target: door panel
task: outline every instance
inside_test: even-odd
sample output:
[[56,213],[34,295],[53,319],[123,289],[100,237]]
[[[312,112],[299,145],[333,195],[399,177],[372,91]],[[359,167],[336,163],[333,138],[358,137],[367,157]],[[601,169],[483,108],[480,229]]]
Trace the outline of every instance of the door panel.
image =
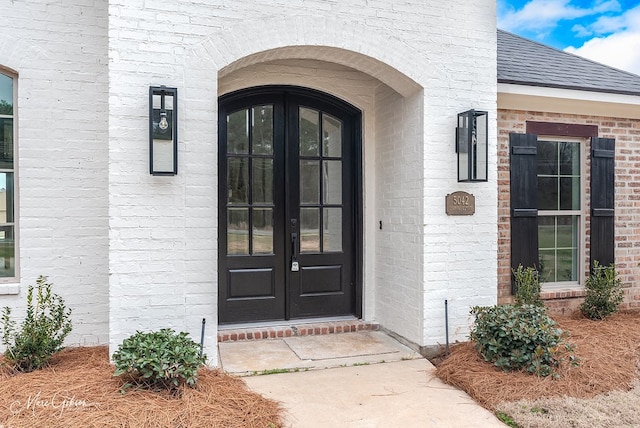
[[289,88],[264,88],[252,92],[242,91],[221,98],[219,113],[219,202],[219,303],[221,323],[228,323],[356,314],[360,311],[356,304],[356,223],[358,170],[355,153],[359,148],[358,129],[360,117],[358,111],[332,98],[312,91]]

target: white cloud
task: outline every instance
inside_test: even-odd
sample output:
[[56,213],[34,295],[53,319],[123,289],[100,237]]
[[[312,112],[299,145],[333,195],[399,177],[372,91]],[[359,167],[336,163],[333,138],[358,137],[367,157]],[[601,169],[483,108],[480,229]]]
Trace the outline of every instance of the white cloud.
[[589,8],[576,7],[571,5],[571,0],[532,0],[525,4],[522,9],[518,10],[511,8],[500,1],[498,7],[499,11],[498,22],[498,27],[508,31],[515,31],[530,30],[539,31],[556,27],[560,21],[566,20],[570,20],[603,13],[620,11],[621,7],[617,0],[612,0],[596,2],[593,7]]
[[604,36],[596,37],[587,41],[581,46],[577,48],[572,46],[564,50],[601,63],[605,64],[640,75],[640,5],[616,17],[602,17],[587,27],[584,31],[591,31],[596,34],[614,33]]
[[580,48],[570,47],[566,48],[565,51],[576,54],[589,59],[640,75],[640,29],[633,31],[627,31],[610,35],[611,36],[594,38],[584,43]]

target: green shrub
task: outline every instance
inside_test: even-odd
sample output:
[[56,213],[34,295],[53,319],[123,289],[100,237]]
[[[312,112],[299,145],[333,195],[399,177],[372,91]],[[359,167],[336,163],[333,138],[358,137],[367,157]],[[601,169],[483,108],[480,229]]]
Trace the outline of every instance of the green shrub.
[[595,260],[592,273],[586,281],[586,295],[585,300],[580,307],[582,313],[587,317],[591,319],[602,319],[618,311],[618,307],[623,300],[623,294],[621,281],[613,264],[606,266],[602,266]]
[[4,307],[0,321],[3,327],[2,338],[2,344],[6,347],[5,358],[16,370],[30,372],[46,365],[53,354],[61,350],[65,338],[72,331],[72,324],[70,320],[71,310],[66,307],[63,299],[51,290],[53,284],[47,282],[47,276],[40,276],[36,281],[36,287],[29,285],[27,295],[27,307],[26,316],[20,327],[20,331],[16,330],[15,322],[11,318],[11,311],[10,307]]
[[[504,371],[523,370],[542,376],[553,374],[560,361],[563,350],[571,352],[571,346],[563,341],[563,331],[556,327],[556,323],[547,314],[545,308],[533,305],[524,304],[522,305],[502,305],[490,307],[473,307],[470,312],[476,318],[471,331],[471,339],[476,342],[476,348],[487,362],[491,362]],[[575,360],[571,354],[570,359]]]
[[539,273],[535,268],[531,267],[524,268],[521,264],[517,269],[512,270],[515,279],[516,287],[515,301],[517,305],[529,304],[537,306],[545,306],[540,296],[541,288],[539,277]]
[[174,390],[184,384],[191,386],[195,385],[197,378],[197,370],[206,362],[206,356],[199,356],[199,345],[189,338],[186,332],[177,333],[170,329],[163,329],[159,331],[145,333],[139,332],[125,339],[113,356],[116,369],[114,376],[126,375],[134,384],[147,388],[157,388]]

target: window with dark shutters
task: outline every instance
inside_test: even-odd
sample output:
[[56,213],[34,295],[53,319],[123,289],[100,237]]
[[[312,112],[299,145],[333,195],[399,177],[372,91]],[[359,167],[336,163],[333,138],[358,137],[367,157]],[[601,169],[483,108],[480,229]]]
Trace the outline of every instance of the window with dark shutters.
[[[538,162],[538,134],[525,134],[511,133],[509,137],[510,147],[510,192],[511,214],[511,266],[515,269],[519,265],[540,267],[538,193],[539,189]],[[591,126],[552,124],[532,122],[527,124],[527,130],[531,129],[555,129],[562,125],[568,129],[560,129],[562,136],[591,137],[591,179],[590,183],[591,207],[590,235],[588,239],[590,243],[590,262],[599,261],[603,266],[614,262],[614,219],[615,139],[597,138],[597,127]],[[512,293],[516,291],[512,280]]]
[[[511,262],[512,268],[516,269],[520,264],[525,267],[538,265],[538,232],[537,203],[537,136],[532,134],[524,134],[510,133],[510,189],[511,223]],[[512,280],[512,292],[515,293],[514,284]]]
[[614,210],[615,140],[607,138],[592,138],[591,163],[591,207],[590,260],[591,266],[596,259],[602,265],[608,265],[614,262]]

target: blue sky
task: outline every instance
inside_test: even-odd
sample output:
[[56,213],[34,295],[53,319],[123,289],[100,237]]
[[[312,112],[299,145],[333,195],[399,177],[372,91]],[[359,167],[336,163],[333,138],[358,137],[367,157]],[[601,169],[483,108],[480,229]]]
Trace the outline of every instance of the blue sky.
[[640,75],[640,0],[498,0],[498,27],[502,29],[551,46],[621,69]]

